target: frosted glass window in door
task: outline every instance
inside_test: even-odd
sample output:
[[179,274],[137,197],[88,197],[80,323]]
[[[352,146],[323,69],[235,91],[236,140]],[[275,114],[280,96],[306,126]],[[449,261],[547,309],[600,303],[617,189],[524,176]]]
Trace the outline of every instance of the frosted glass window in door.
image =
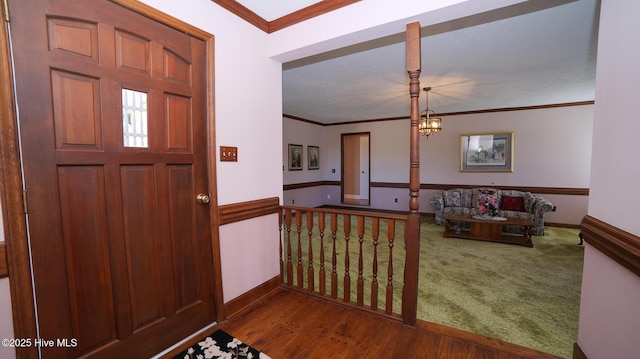
[[147,97],[147,93],[126,89],[122,89],[123,132],[123,142],[124,147],[149,148],[148,142]]

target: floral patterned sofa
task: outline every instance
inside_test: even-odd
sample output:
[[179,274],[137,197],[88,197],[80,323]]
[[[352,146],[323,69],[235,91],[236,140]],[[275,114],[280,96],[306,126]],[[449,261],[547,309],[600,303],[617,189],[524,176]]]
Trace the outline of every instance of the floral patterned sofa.
[[[510,218],[530,218],[534,223],[531,235],[544,236],[544,214],[554,208],[550,202],[542,197],[526,192],[515,190],[504,190],[487,187],[477,187],[475,188],[457,188],[440,191],[434,195],[430,203],[436,209],[435,216],[435,222],[440,225],[444,225],[444,216],[450,214],[460,214],[479,215],[478,206],[478,199],[482,196],[489,194],[495,196],[499,208],[498,213],[499,216]],[[504,230],[508,232],[522,232],[522,227],[518,226],[505,226]]]

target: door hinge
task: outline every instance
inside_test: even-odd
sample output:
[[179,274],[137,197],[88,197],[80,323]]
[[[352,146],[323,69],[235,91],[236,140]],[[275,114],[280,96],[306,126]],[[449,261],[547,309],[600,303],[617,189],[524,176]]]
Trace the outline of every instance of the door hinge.
[[2,0],[3,4],[3,15],[5,22],[10,22],[9,9],[8,4],[8,0]]
[[27,191],[23,191],[22,194],[23,200],[24,214],[28,214],[27,196]]

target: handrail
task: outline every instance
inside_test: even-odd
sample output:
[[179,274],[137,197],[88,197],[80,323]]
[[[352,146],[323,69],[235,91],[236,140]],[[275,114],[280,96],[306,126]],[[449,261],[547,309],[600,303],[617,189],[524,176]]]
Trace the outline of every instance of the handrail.
[[407,219],[407,215],[405,214],[375,211],[371,211],[364,209],[363,210],[343,209],[316,207],[313,208],[297,206],[280,206],[281,209],[290,209],[293,211],[302,211],[300,212],[312,211],[328,213],[344,214],[355,215],[364,215],[369,217],[386,218],[403,221]]
[[[404,244],[404,228],[407,221],[407,215],[342,209],[320,208],[310,208],[295,206],[280,206],[279,230],[281,234],[280,251],[281,286],[328,299],[397,319],[409,324],[416,313],[402,313],[406,300],[415,301],[415,298],[406,298],[401,294],[405,291],[404,274],[407,255]],[[402,240],[400,247],[395,245],[398,240]]]

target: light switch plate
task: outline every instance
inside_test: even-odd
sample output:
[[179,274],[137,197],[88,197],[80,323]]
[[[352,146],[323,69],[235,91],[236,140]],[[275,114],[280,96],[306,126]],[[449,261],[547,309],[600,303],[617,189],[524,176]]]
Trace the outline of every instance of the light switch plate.
[[237,162],[237,151],[238,153],[237,147],[225,146],[220,146],[220,160],[222,161],[226,161]]

